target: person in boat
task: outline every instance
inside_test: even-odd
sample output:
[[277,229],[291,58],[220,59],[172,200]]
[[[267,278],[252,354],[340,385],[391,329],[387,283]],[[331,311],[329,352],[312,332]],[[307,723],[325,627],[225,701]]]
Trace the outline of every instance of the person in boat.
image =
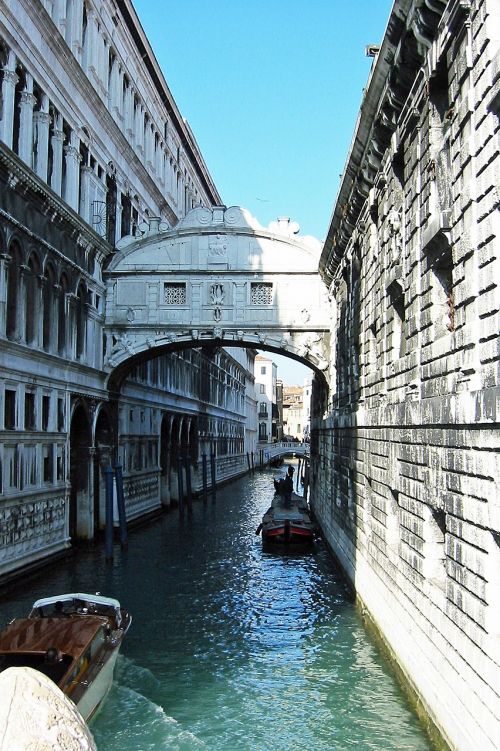
[[62,661],[63,656],[60,650],[55,647],[50,647],[46,650],[44,659],[46,664],[50,665],[54,665]]
[[283,481],[283,493],[285,505],[289,505],[291,501],[291,497],[293,492],[293,476],[294,468],[290,465],[288,468],[286,477]]
[[52,617],[58,618],[61,617],[65,617],[68,615],[67,614],[64,610],[64,604],[62,601],[58,600],[54,605],[54,609],[52,615]]

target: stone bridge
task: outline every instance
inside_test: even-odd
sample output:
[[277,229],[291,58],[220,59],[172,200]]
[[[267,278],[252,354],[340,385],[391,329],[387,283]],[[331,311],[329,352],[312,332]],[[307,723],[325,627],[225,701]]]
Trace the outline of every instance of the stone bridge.
[[269,444],[259,443],[257,447],[257,451],[262,453],[264,464],[275,458],[293,454],[300,457],[306,456],[310,454],[310,445],[306,443],[288,442],[280,442],[273,444]]
[[148,230],[140,237],[123,237],[104,274],[107,290],[105,337],[106,341],[105,368],[108,372],[110,388],[117,387],[131,366],[162,351],[205,346],[244,346],[281,353],[304,363],[326,378],[330,359],[330,320],[327,290],[318,273],[318,266],[321,249],[319,241],[311,237],[297,237],[298,225],[281,218],[265,229],[244,209],[237,207],[199,207],[190,211],[174,229],[164,228],[158,219],[151,219]]

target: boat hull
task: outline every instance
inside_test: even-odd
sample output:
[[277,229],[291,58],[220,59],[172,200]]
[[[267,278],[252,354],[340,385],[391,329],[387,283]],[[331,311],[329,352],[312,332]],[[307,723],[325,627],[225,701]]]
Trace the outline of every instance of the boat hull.
[[297,546],[300,545],[311,545],[314,540],[314,536],[312,530],[294,527],[291,524],[288,528],[286,525],[270,526],[262,529],[262,539],[263,543],[271,545]]
[[277,494],[273,498],[272,505],[264,515],[258,530],[262,535],[262,542],[267,546],[302,547],[311,545],[314,541],[314,530],[307,505],[303,498],[295,494],[288,500]]
[[108,694],[113,683],[114,671],[119,651],[119,646],[109,655],[97,674],[94,680],[90,680],[81,698],[76,704],[79,711],[82,716],[87,722],[96,716]]

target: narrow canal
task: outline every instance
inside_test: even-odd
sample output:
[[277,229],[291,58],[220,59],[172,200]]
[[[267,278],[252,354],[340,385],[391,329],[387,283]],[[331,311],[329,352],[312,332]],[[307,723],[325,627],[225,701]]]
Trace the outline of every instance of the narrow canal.
[[91,726],[99,751],[292,751],[307,748],[311,751],[430,751],[430,744],[380,654],[365,631],[345,585],[321,541],[313,552],[298,557],[264,553],[255,530],[272,497],[272,473],[268,471],[239,480],[219,490],[215,503],[194,502],[192,513],[181,518],[176,510],[131,533],[127,552],[116,547],[114,561],[106,564],[102,547],[82,551],[75,557],[1,597],[0,624],[27,611],[35,598],[65,591],[97,591],[117,598],[131,611],[134,619],[119,659],[115,683],[100,714]]

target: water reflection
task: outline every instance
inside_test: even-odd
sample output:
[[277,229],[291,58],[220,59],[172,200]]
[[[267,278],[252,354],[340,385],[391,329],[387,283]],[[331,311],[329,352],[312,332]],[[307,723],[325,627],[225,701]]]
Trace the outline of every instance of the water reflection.
[[310,554],[285,556],[264,552],[254,532],[272,497],[271,473],[257,473],[219,490],[216,503],[195,502],[191,514],[173,512],[131,534],[127,552],[116,547],[113,564],[105,564],[102,547],[82,552],[79,557],[33,581],[0,605],[2,621],[26,611],[35,597],[66,590],[99,591],[119,598],[132,613],[134,620],[120,655],[115,683],[106,704],[91,727],[100,751],[192,751],[199,748],[214,751],[290,751],[307,747],[315,751],[380,750],[427,751],[431,747],[379,655],[365,633],[345,585],[321,542]]

